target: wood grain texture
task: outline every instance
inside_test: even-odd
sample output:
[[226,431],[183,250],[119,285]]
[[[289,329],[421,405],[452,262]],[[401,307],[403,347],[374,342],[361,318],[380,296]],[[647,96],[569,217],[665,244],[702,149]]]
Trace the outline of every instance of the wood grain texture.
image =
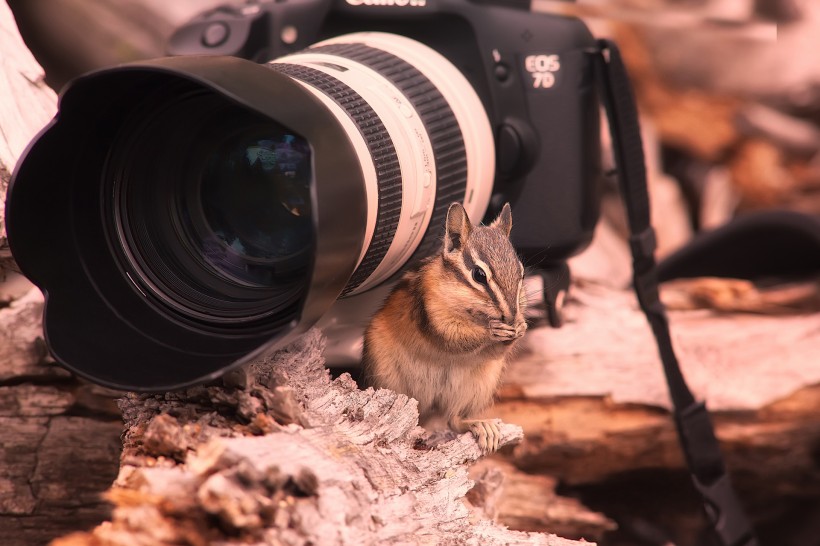
[[105,397],[101,397],[92,386],[73,379],[68,372],[58,367],[47,357],[41,331],[42,295],[35,288],[0,311],[0,428],[2,435],[0,446],[0,540],[4,546],[26,546],[44,544],[70,530],[89,528],[110,515],[110,505],[100,496],[116,476],[122,424],[118,414]]
[[[76,534],[56,543],[62,546],[86,544],[174,544],[183,539],[195,544],[218,541],[223,544],[401,544],[532,544],[569,546],[578,543],[546,534],[511,531],[486,519],[475,518],[463,500],[472,485],[466,467],[482,455],[472,434],[430,434],[418,426],[417,401],[388,390],[360,390],[347,373],[331,381],[322,356],[324,337],[314,329],[287,348],[250,367],[245,378],[232,377],[229,386],[199,387],[164,395],[128,395],[120,403],[128,427],[120,477],[109,495],[116,507],[111,521],[88,534]],[[522,440],[519,426],[500,424],[503,446]],[[297,402],[292,412],[273,421],[269,407],[280,407],[283,396]]]
[[529,531],[540,531],[549,530],[565,537],[601,540],[606,532],[617,528],[617,524],[603,514],[589,509],[576,499],[562,496],[555,493],[560,481],[553,476],[523,472],[504,456],[495,456],[477,462],[471,466],[469,472],[477,484],[468,492],[467,499],[475,509],[479,509],[486,515],[513,529]]
[[[559,330],[535,327],[525,337],[517,361],[506,376],[507,389],[518,390],[525,398],[543,398],[571,393],[581,396],[604,396],[619,404],[640,404],[669,409],[670,403],[655,343],[645,318],[638,308],[634,294],[624,290],[580,281],[572,287],[572,296],[566,308],[566,325]],[[781,399],[808,385],[820,384],[820,313],[810,312],[772,315],[743,313],[722,313],[707,309],[669,312],[673,341],[687,382],[698,397],[707,399],[713,411],[756,410]]]

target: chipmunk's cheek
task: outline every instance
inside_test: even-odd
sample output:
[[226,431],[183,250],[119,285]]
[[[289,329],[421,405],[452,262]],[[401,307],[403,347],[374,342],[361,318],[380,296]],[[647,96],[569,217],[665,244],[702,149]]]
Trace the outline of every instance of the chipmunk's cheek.
[[481,324],[485,324],[489,321],[489,317],[487,313],[477,308],[467,308],[466,312],[471,319],[475,322]]

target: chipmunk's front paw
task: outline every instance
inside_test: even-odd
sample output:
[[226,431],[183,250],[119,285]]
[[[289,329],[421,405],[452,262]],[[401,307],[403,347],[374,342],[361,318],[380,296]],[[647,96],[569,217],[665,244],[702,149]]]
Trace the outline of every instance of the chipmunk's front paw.
[[453,416],[448,423],[449,427],[456,432],[461,433],[470,431],[476,439],[480,449],[485,454],[491,453],[497,451],[500,441],[501,436],[497,419],[464,419],[458,416]]
[[484,454],[492,453],[498,450],[500,439],[500,431],[495,420],[466,420],[462,423],[467,426],[469,431],[474,435],[480,448]]
[[523,336],[527,329],[527,325],[525,321],[518,322],[515,326],[511,326],[500,320],[490,320],[490,332],[493,339],[497,341],[508,342],[513,341]]
[[511,341],[521,336],[516,336],[516,328],[507,324],[500,320],[490,320],[490,332],[493,339],[499,341]]

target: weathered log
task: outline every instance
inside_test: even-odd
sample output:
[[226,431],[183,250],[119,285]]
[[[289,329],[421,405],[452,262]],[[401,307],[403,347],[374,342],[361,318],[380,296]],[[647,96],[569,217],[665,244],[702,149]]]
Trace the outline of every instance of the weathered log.
[[40,328],[42,297],[37,289],[0,311],[0,422],[3,440],[0,444],[0,535],[5,546],[43,544],[71,529],[81,529],[95,525],[109,515],[110,507],[100,496],[116,475],[122,423],[118,413],[107,398],[97,395],[94,388],[72,379],[66,371],[56,367],[47,358]]
[[[511,531],[483,519],[475,520],[462,500],[471,487],[466,465],[482,455],[472,435],[430,435],[419,427],[416,401],[388,390],[360,390],[347,373],[332,381],[322,358],[324,339],[315,329],[286,349],[252,366],[237,387],[201,387],[164,395],[129,395],[120,402],[128,426],[120,478],[108,497],[117,505],[111,521],[86,534],[76,534],[54,544],[62,546],[190,543],[254,544],[524,544],[567,545],[578,543],[550,535]],[[502,445],[521,440],[520,427],[501,424]]]
[[617,525],[603,514],[589,510],[576,499],[560,496],[555,492],[560,480],[548,475],[527,473],[514,466],[503,455],[480,461],[470,467],[470,475],[477,483],[466,496],[472,506],[488,516],[513,529],[528,531],[542,531],[546,529],[571,538],[602,539],[606,532],[616,529]]
[[[581,396],[610,396],[617,404],[639,404],[669,409],[670,404],[655,344],[645,318],[638,309],[635,297],[631,292],[579,281],[572,289],[566,313],[566,325],[558,330],[536,327],[528,332],[515,364],[509,368],[506,378],[507,389],[518,389],[527,398],[564,396],[571,393]],[[693,390],[708,400],[712,409],[727,412],[759,409],[804,387],[820,383],[820,313],[813,312],[771,315],[744,313],[717,313],[707,309],[670,312],[671,331],[683,372]]]

